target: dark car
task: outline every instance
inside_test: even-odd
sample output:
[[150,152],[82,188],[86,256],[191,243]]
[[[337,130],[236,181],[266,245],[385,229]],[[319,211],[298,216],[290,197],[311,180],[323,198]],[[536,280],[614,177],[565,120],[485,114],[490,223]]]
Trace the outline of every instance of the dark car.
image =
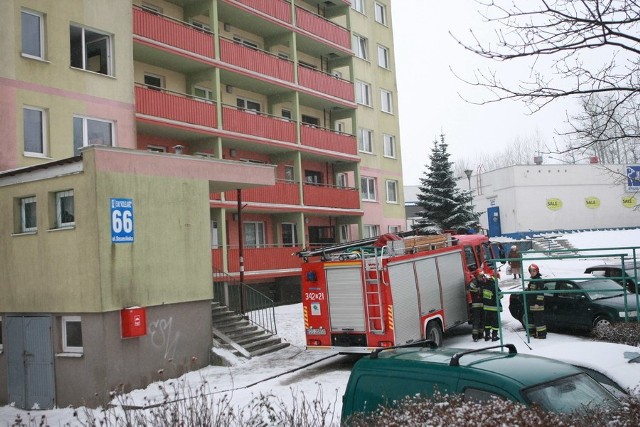
[[[625,317],[631,321],[636,321],[637,313],[635,295],[626,295],[626,311],[624,290],[621,285],[612,280],[603,278],[587,279],[569,279],[553,278],[538,281],[545,291],[545,323],[549,329],[559,329],[568,328],[589,330],[596,326],[624,321]],[[510,299],[509,310],[513,317],[525,325],[524,313],[522,301],[522,294],[511,294]],[[546,292],[547,291],[564,291],[562,292]]]
[[[623,273],[622,264],[618,263],[619,264],[602,264],[588,267],[584,272],[596,276],[611,278],[622,285],[623,282]],[[640,268],[634,269],[634,262],[625,262],[624,274],[627,287],[627,292],[636,293],[636,280],[640,278]]]

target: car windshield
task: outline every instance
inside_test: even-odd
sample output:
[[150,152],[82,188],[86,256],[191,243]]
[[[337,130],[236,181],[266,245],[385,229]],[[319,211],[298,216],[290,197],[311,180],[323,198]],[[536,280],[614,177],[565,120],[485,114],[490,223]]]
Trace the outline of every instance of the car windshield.
[[588,291],[588,295],[592,300],[596,300],[605,298],[609,298],[622,295],[624,294],[624,290],[621,285],[614,281],[609,279],[601,279],[597,280],[590,280],[578,283],[581,289]]
[[585,373],[581,373],[532,387],[523,391],[524,396],[531,404],[538,405],[549,412],[564,413],[581,412],[589,408],[597,406],[616,407],[620,405],[618,400],[595,380]]

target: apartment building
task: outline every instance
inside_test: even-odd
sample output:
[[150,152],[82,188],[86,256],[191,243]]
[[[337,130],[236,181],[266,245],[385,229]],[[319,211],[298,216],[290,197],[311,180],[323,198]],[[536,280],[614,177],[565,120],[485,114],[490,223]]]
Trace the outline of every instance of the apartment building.
[[[58,0],[54,2],[15,0],[0,2],[0,55],[0,172],[18,170],[17,177],[48,169],[46,165],[85,155],[89,147],[98,145],[157,153],[158,158],[190,156],[257,166],[271,165],[275,172],[275,184],[251,189],[234,176],[235,187],[210,185],[206,236],[211,245],[208,257],[215,272],[219,271],[268,288],[278,301],[299,301],[299,258],[293,254],[300,250],[404,229],[404,208],[390,0],[172,0],[126,1]],[[30,213],[29,199],[16,208],[13,198],[14,213]],[[133,189],[138,184],[133,164],[127,173]],[[15,232],[15,219],[4,230]],[[175,166],[162,162],[169,175]],[[11,252],[16,248],[9,242],[2,247]],[[28,188],[37,195],[37,181]],[[177,202],[169,202],[166,209],[172,209]],[[64,245],[59,252],[73,251]]]

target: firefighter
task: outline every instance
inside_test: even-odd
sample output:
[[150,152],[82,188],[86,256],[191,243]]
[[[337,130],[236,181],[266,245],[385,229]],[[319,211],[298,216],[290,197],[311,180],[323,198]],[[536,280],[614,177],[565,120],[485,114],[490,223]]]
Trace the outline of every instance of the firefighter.
[[[546,339],[546,326],[544,318],[544,292],[529,295],[531,303],[529,305],[529,320],[528,325],[529,335],[535,338],[542,339]],[[535,264],[531,264],[528,269],[531,279],[541,279],[542,277],[539,271],[539,267]],[[543,284],[539,282],[529,282],[528,287],[529,291],[543,290]]]
[[481,269],[477,269],[474,274],[475,278],[470,281],[468,286],[471,299],[472,340],[476,342],[482,337],[484,326],[484,313],[483,304],[482,285],[486,280],[483,272]]
[[[484,333],[484,340],[487,341],[491,340],[495,341],[499,340],[498,333],[499,326],[498,325],[498,311],[500,308],[500,304],[496,297],[496,284],[493,278],[488,278],[483,274],[484,279],[482,286],[483,307],[485,320]],[[500,297],[498,292],[498,299]]]

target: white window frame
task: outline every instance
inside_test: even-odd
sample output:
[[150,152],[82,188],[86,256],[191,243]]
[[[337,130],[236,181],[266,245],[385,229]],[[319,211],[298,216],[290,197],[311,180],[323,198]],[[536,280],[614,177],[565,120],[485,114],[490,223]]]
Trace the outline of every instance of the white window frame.
[[[39,157],[46,157],[48,150],[48,135],[47,130],[48,126],[47,115],[47,110],[41,108],[28,106],[23,106],[23,144],[24,154],[28,156]],[[39,143],[41,146],[41,151],[28,151],[26,146],[27,128],[33,128],[33,123],[26,123],[26,119],[27,115],[25,113],[26,110],[40,112],[40,139]]]
[[[214,94],[212,90],[208,88],[201,86],[196,85],[193,89],[193,96],[194,96],[196,100],[203,102],[212,103],[214,98]],[[204,97],[203,96],[196,93],[196,91],[200,91],[203,93]]]
[[234,42],[235,42],[244,46],[252,49],[261,50],[261,49],[260,45],[256,42],[248,39],[246,39],[240,36],[234,35],[232,38]]
[[359,151],[367,153],[373,153],[373,130],[368,129],[364,128],[360,128],[359,132],[358,145]]
[[295,182],[295,169],[293,165],[284,165],[284,180],[287,182]]
[[[22,9],[21,12],[21,44],[22,42],[21,51],[21,55],[24,57],[37,59],[44,60],[44,16],[42,13],[37,12],[30,10]],[[39,34],[37,36],[39,45],[38,48],[39,52],[35,54],[29,53],[24,52],[24,38],[25,24],[23,19],[24,15],[29,15],[38,19],[38,30]],[[34,29],[29,28],[30,31]]]
[[375,237],[380,235],[380,226],[378,225],[365,224],[363,227],[363,234],[364,232],[363,238],[368,238]]
[[377,201],[376,186],[376,178],[370,177],[361,177],[360,182],[361,187],[360,191],[361,193],[361,197],[363,201]]
[[384,46],[380,45],[377,45],[378,59],[378,65],[382,68],[386,69],[390,69],[389,50],[389,49]]
[[211,28],[209,24],[197,20],[193,20],[193,18],[190,23],[194,27],[204,31],[211,32]]
[[341,188],[347,188],[348,186],[348,177],[347,173],[341,172],[336,174],[336,187]]
[[[66,190],[55,193],[56,212],[56,228],[66,228],[75,226],[75,214],[76,216],[75,207],[75,201],[74,190]],[[74,219],[70,221],[64,218],[63,219],[62,205],[61,200],[70,196],[73,200],[73,210],[72,214]]]
[[381,111],[386,113],[393,114],[393,99],[392,92],[382,89],[380,90],[381,98]]
[[[85,147],[91,145],[97,145],[116,146],[115,128],[115,124],[113,121],[82,116],[74,115],[74,121],[77,119],[82,121],[82,147]],[[92,122],[106,123],[109,124],[111,144],[96,144],[90,137],[90,126]],[[75,134],[74,137],[74,150],[81,148],[75,146]],[[74,134],[75,132],[75,121],[74,123]]]
[[[71,65],[72,68],[79,69],[86,71],[109,76],[114,76],[113,57],[113,38],[111,34],[84,27],[85,26],[70,24],[70,31],[75,28],[81,31],[82,61],[81,66]],[[102,36],[101,40],[106,40],[106,73],[89,69],[87,53],[87,45],[86,38],[87,31]],[[71,48],[73,51],[73,46]]]
[[348,224],[344,224],[340,225],[340,242],[347,242],[351,241],[350,232],[350,225]]
[[385,26],[387,25],[386,12],[386,6],[378,2],[374,2],[374,18],[376,22]]
[[372,107],[371,90],[371,85],[365,82],[357,80],[355,85],[356,89],[356,102],[361,105]]
[[81,316],[62,316],[61,322],[62,334],[62,348],[64,353],[83,353],[84,351],[83,346],[77,347],[79,346],[72,346],[68,345],[67,336],[67,323],[76,322],[80,323],[81,330],[82,326]]
[[[265,232],[264,222],[256,221],[243,221],[243,236],[245,247],[252,248],[259,248],[266,247]],[[246,227],[248,225],[254,226],[254,231],[253,236],[255,240],[255,243],[250,243],[246,240],[249,236]]]
[[387,134],[383,134],[383,153],[384,157],[392,158],[396,158],[396,146],[395,137],[392,135]]
[[211,227],[211,248],[214,249],[219,249],[219,240],[218,229],[218,225],[217,221],[213,220],[210,221]]
[[386,199],[387,203],[391,203],[396,204],[398,203],[398,182],[395,180],[386,180]]
[[352,6],[353,9],[360,13],[365,14],[365,0],[351,0]]
[[[245,112],[256,114],[260,113],[262,110],[262,106],[261,102],[242,97],[237,97],[236,100],[236,106],[241,109]],[[250,108],[248,103],[256,104],[258,109],[252,108],[256,106],[254,106]],[[243,105],[238,105],[241,104]]]
[[141,7],[143,10],[154,13],[159,14],[163,14],[163,8],[154,4],[146,2],[142,2]]
[[[143,77],[144,81],[145,87],[149,89],[160,90],[165,88],[165,78],[164,76],[152,73],[145,72]],[[158,85],[152,84],[147,82],[147,78],[153,79],[157,79],[160,83]]]
[[359,58],[365,60],[369,60],[368,51],[368,39],[364,37],[357,34],[353,34],[352,44],[353,48],[354,55]]
[[[22,233],[37,232],[37,201],[35,195],[30,197],[26,197],[19,199],[20,209],[20,232]],[[25,210],[27,204],[34,204],[36,213],[35,224],[33,227],[27,227],[26,220],[26,214]]]
[[388,228],[388,232],[391,233],[395,234],[401,232],[401,226],[397,225],[389,225]]

